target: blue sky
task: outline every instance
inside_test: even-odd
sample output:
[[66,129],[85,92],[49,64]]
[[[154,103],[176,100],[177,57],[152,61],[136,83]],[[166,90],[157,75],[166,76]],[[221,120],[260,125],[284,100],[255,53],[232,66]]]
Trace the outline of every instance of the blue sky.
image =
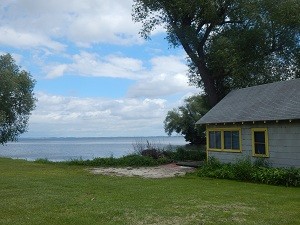
[[61,137],[114,136],[155,136],[164,135],[163,122],[167,112],[175,107],[181,105],[184,98],[200,92],[197,88],[189,85],[187,76],[186,53],[180,48],[169,48],[163,28],[158,28],[153,34],[150,41],[145,41],[139,36],[140,24],[133,23],[131,17],[132,0],[49,0],[45,1],[27,0],[1,0],[0,5],[0,54],[10,53],[21,68],[29,71],[36,81],[35,95],[38,100],[37,105],[30,118],[28,132],[21,137]]

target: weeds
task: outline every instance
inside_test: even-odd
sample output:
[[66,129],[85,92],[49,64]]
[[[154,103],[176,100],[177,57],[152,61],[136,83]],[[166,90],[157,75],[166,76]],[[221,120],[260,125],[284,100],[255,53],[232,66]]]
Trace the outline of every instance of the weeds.
[[172,161],[164,157],[156,160],[150,157],[143,156],[135,154],[131,154],[131,155],[124,156],[120,158],[108,157],[110,158],[95,158],[91,160],[76,159],[68,160],[70,161],[58,162],[52,162],[46,159],[41,159],[35,160],[36,163],[51,164],[63,164],[72,165],[82,166],[86,166],[113,167],[128,167],[128,166],[132,167],[151,166],[155,166],[169,163]]
[[187,145],[183,146],[170,146],[172,145],[164,146],[159,143],[155,143],[151,142],[148,140],[144,141],[142,139],[138,140],[133,144],[133,146],[135,155],[136,154],[144,156],[149,156],[155,159],[166,158],[169,160],[174,161],[184,161],[186,160],[201,161],[205,160],[206,156],[206,152],[205,151],[204,146]]
[[223,179],[227,179],[260,183],[276,185],[290,186],[294,186],[296,187],[300,186],[300,169],[292,168],[272,168],[264,162],[256,162],[252,163],[250,159],[246,159],[240,160],[233,164],[221,164],[218,160],[214,158],[210,158],[208,162],[201,167],[198,172],[198,175],[202,177],[207,177]]
[[175,150],[168,151],[164,151],[163,154],[175,161],[181,161],[190,160],[197,161],[201,161],[205,160],[206,156],[206,152],[200,147],[199,146],[195,147],[186,146],[184,147],[179,147],[174,151]]
[[157,142],[155,143],[148,140],[145,140],[141,138],[142,139],[136,139],[135,143],[132,144],[133,148],[135,154],[142,155],[143,151],[148,150],[156,150],[158,152],[162,152],[166,149],[165,148],[160,142]]

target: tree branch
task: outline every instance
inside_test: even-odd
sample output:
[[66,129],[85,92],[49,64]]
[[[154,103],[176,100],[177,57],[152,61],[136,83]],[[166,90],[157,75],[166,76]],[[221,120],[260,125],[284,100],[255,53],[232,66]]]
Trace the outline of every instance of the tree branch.
[[196,31],[197,35],[206,23],[205,21],[202,21],[198,26],[195,31]]
[[207,28],[204,34],[202,39],[199,44],[198,47],[197,51],[201,50],[202,48],[203,50],[203,47],[209,36],[211,32],[214,27],[213,23],[211,23]]

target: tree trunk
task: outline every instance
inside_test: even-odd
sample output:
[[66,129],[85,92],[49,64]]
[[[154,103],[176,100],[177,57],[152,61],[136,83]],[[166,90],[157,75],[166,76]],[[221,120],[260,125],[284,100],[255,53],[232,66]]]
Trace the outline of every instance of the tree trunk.
[[209,103],[211,107],[214,107],[218,102],[220,98],[219,97],[215,86],[213,77],[208,70],[203,62],[199,61],[197,65],[199,73],[202,79],[204,86],[205,91],[208,96]]
[[[197,50],[199,51],[194,51],[186,39],[184,35],[174,22],[173,24],[172,22],[172,27],[174,28],[175,32],[187,54],[195,65],[197,66],[198,70],[199,73],[204,84],[204,88],[206,93],[208,96],[209,103],[211,107],[215,106],[218,102],[220,98],[219,98],[216,87],[215,87],[214,83],[214,79],[212,75],[206,66],[205,61],[205,56],[203,48],[203,43],[201,47]],[[209,33],[211,31],[208,31],[208,35]],[[212,28],[208,29],[211,30]],[[196,36],[195,39],[197,39]]]

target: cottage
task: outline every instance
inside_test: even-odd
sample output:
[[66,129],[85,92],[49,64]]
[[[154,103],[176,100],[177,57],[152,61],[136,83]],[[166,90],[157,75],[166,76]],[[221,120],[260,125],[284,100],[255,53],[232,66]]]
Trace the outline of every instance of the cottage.
[[300,167],[300,79],[283,81],[235,90],[231,92],[195,124],[206,124],[207,152],[208,157],[214,157],[218,159],[222,162],[233,162],[238,159],[249,158],[253,161],[259,158],[264,158],[274,167]]

